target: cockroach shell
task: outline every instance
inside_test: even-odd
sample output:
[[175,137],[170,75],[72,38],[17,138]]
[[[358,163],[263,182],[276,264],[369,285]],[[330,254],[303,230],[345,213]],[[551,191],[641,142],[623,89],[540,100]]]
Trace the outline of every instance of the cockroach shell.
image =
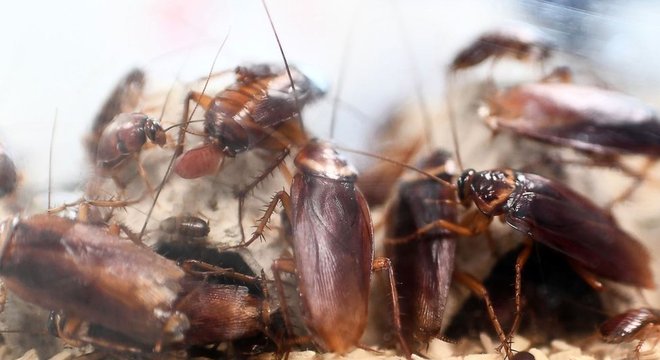
[[493,129],[504,129],[542,142],[569,147],[583,151],[615,155],[622,153],[642,154],[655,157],[660,156],[660,120],[654,110],[636,98],[620,93],[589,86],[559,83],[533,83],[516,86],[493,95],[489,100],[490,113],[487,122]]
[[188,285],[192,290],[176,304],[177,309],[188,317],[190,324],[190,328],[185,335],[185,341],[187,345],[203,345],[217,343],[221,341],[230,341],[253,336],[264,330],[261,311],[263,300],[251,295],[246,287],[233,285],[215,284],[204,281],[197,281]]
[[312,142],[295,158],[301,172],[295,176],[291,188],[293,242],[299,289],[302,299],[304,320],[315,341],[324,349],[342,354],[347,352],[358,344],[366,326],[372,262],[374,257],[373,240],[373,229],[367,202],[354,184],[355,174],[327,143]]
[[[401,308],[403,332],[420,344],[428,344],[431,339],[439,334],[442,326],[445,308],[453,273],[456,243],[455,234],[445,229],[439,228],[427,233],[417,239],[401,244],[385,244],[386,256],[391,259],[396,279]],[[387,237],[392,238],[407,236],[438,219],[443,219],[453,223],[457,222],[457,206],[454,189],[426,178],[405,182],[399,186],[397,199],[391,206],[387,216]],[[450,163],[450,154],[438,150],[419,164],[426,170],[438,169]],[[447,172],[436,174],[447,181],[452,177]]]
[[0,148],[0,198],[12,193],[15,191],[17,183],[17,175],[14,163],[8,155]]
[[146,344],[154,344],[161,340],[182,338],[183,334],[168,334],[164,328],[185,329],[186,317],[174,311],[173,305],[182,289],[180,283],[185,274],[176,264],[155,254],[148,249],[106,233],[103,229],[54,216],[36,215],[4,226],[0,258],[0,274],[9,289],[23,299],[44,308],[62,311],[142,341]]
[[615,316],[611,318],[601,325],[600,329],[600,333],[604,341],[610,343],[619,343],[633,340],[640,337],[644,338],[644,334],[639,334],[647,324],[655,324],[660,323],[660,310],[649,308],[640,308],[631,310]]

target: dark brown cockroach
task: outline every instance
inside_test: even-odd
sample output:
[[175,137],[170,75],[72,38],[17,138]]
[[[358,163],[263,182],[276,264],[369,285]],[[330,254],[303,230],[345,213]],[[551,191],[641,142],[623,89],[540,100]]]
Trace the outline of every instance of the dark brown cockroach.
[[[277,193],[269,205],[253,236],[246,245],[262,236],[264,229],[278,202],[282,202],[292,230],[292,246],[295,259],[278,259],[273,264],[273,270],[279,293],[283,293],[281,272],[295,273],[302,302],[304,321],[314,342],[323,350],[343,354],[358,345],[366,326],[370,279],[373,270],[388,270],[389,276],[395,326],[403,352],[409,356],[408,346],[401,333],[397,291],[390,262],[387,258],[374,258],[374,244],[372,222],[366,201],[355,185],[357,173],[329,144],[312,139],[296,156],[295,161],[298,172],[293,179],[290,195],[283,191]],[[282,302],[282,312],[287,315],[286,302]]]
[[181,238],[204,238],[210,233],[209,222],[198,217],[190,215],[171,216],[160,222],[159,229],[167,234],[174,235]]
[[16,169],[14,163],[1,145],[0,148],[0,198],[11,194],[15,191],[17,184],[17,174]]
[[[518,332],[534,344],[545,344],[556,338],[557,334],[561,334],[564,339],[589,336],[606,318],[600,294],[577,274],[566,257],[536,241],[533,245],[532,254],[525,266],[521,281],[524,285],[520,291],[523,301],[521,310],[524,315],[521,320]],[[524,249],[523,244],[499,257],[497,262],[482,283],[490,295],[494,309],[503,327],[509,328],[513,325],[515,304],[512,295],[515,291],[515,287],[511,280],[515,278],[515,269],[518,256]],[[443,335],[451,339],[476,338],[483,332],[493,334],[488,317],[483,311],[482,300],[476,296],[472,296],[461,306]]]
[[[148,140],[160,146],[166,145],[166,134],[158,122],[144,114],[140,113],[121,113],[114,118],[109,125],[105,127],[98,142],[97,155],[97,168],[102,176],[112,177],[121,189],[125,187],[121,180],[116,176],[118,170],[125,162],[128,158],[133,157],[137,159],[137,157],[145,144]],[[139,161],[137,161],[138,170],[149,190],[153,191],[153,187],[150,184],[146,172],[142,167]]]
[[98,142],[105,127],[109,125],[114,118],[121,113],[129,113],[135,111],[142,96],[145,84],[145,75],[143,71],[139,69],[133,69],[120,80],[96,116],[93,123],[91,133],[85,139],[85,144],[90,158],[95,164],[97,154]]
[[[120,351],[141,352],[181,348],[194,345],[213,344],[253,335],[267,331],[266,322],[269,318],[269,308],[265,299],[250,293],[247,287],[210,282],[207,278],[223,270],[201,263],[190,263],[181,268],[174,262],[156,254],[149,249],[109,234],[101,228],[54,216],[37,215],[26,219],[15,218],[4,223],[0,247],[0,273],[8,289],[27,301],[44,308],[58,311],[66,319],[58,328],[61,337]],[[99,333],[112,333],[111,337],[94,336]]]
[[563,83],[554,83],[540,82],[519,85],[493,94],[488,100],[489,108],[486,122],[495,131],[502,129],[542,142],[568,147],[604,158],[615,158],[620,154],[638,154],[656,158],[660,156],[660,120],[654,110],[636,98],[613,91],[601,89],[596,87]]
[[[456,243],[456,234],[448,229],[437,228],[411,241],[400,243],[385,243],[385,255],[392,260],[400,301],[403,331],[411,345],[428,344],[431,338],[438,336],[440,332],[446,303],[453,274]],[[457,222],[458,212],[454,188],[426,178],[422,178],[401,183],[399,187],[394,203],[388,207],[386,216],[387,238],[403,238],[438,219],[444,219],[453,223]],[[452,181],[451,155],[443,151],[437,151],[424,161],[422,168],[447,181]]]
[[504,57],[510,57],[524,61],[542,61],[547,59],[551,54],[553,46],[543,35],[534,29],[526,27],[508,27],[484,33],[456,55],[449,67],[450,71],[454,72],[475,66],[491,58],[496,59]]
[[660,337],[660,310],[652,308],[639,308],[626,311],[611,318],[602,324],[599,330],[603,341],[616,344],[636,340],[640,340],[633,351],[638,359],[640,351],[643,344],[647,339],[654,338],[654,343],[656,343]]
[[[304,105],[320,96],[322,92],[311,80],[295,68],[290,69],[295,89],[295,97],[291,81],[286,71],[267,64],[260,64],[247,67],[237,67],[235,71],[236,82],[213,97],[193,91],[187,96],[184,107],[184,124],[180,130],[176,154],[182,154],[175,165],[174,172],[184,178],[195,178],[214,173],[217,169],[223,156],[234,157],[238,154],[257,147],[276,150],[278,154],[266,174],[275,169],[287,155],[291,144],[303,144],[307,138],[302,129],[293,120],[299,116],[299,105]],[[204,133],[206,137],[204,144],[183,153],[185,135],[188,124],[189,104],[191,100],[196,102],[205,110]]]
[[506,169],[498,169],[478,172],[470,169],[463,172],[458,181],[458,197],[465,204],[475,204],[479,212],[472,225],[472,231],[479,231],[489,224],[495,216],[501,216],[507,224],[516,230],[528,235],[532,239],[550,247],[566,255],[576,268],[615,281],[646,288],[656,288],[650,266],[650,257],[645,247],[620,228],[613,217],[586,198],[562,184],[537,175]]

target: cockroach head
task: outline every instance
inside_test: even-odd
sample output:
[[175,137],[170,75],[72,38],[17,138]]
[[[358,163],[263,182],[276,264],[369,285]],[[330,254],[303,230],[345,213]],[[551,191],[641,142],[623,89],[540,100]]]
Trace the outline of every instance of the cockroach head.
[[355,168],[328,143],[317,139],[313,139],[299,152],[294,161],[295,164],[301,172],[309,175],[322,177],[334,180],[353,182],[357,179],[357,172]]
[[160,146],[165,145],[166,141],[166,133],[158,122],[151,118],[147,118],[145,125],[145,132],[147,137],[154,143]]
[[480,211],[489,216],[496,216],[502,214],[507,203],[510,197],[515,190],[517,185],[515,172],[509,169],[501,170],[500,169],[477,172],[473,170],[468,170],[464,172],[459,180],[459,197],[464,204],[469,200],[473,201]]
[[477,172],[473,169],[466,169],[460,176],[457,181],[457,193],[459,200],[462,204],[467,206],[470,200],[469,195],[471,192],[470,188],[474,177]]

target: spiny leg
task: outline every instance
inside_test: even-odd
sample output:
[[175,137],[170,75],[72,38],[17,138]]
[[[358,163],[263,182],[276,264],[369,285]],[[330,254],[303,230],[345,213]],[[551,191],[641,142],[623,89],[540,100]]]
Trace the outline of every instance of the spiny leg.
[[293,337],[293,333],[292,331],[293,327],[291,321],[285,294],[283,283],[281,276],[281,272],[287,272],[285,273],[296,274],[294,259],[284,258],[280,258],[275,260],[274,260],[271,266],[275,282],[283,318],[285,325],[285,335],[288,339]]
[[472,291],[476,295],[484,300],[490,319],[501,342],[501,349],[503,346],[507,359],[512,359],[513,355],[510,347],[509,340],[505,334],[495,312],[494,308],[487,290],[480,281],[471,275],[460,271],[455,270],[453,276],[454,280],[462,284]]
[[244,242],[239,245],[241,247],[247,247],[258,238],[263,237],[263,233],[266,227],[268,222],[274,211],[278,202],[281,201],[284,208],[289,219],[292,219],[292,207],[290,198],[289,194],[283,190],[276,193],[267,207],[265,211],[263,216],[259,219],[257,227],[252,236],[248,241]]
[[396,287],[396,282],[393,269],[389,258],[381,257],[373,259],[372,266],[372,271],[387,271],[388,275],[392,305],[394,324],[398,340],[407,359],[411,359],[411,355],[412,353],[403,335],[398,295]]
[[223,268],[216,266],[197,260],[185,260],[181,265],[185,272],[195,275],[204,276],[222,276],[248,283],[259,283],[263,280],[255,276],[251,276],[239,273],[232,269],[228,268]]
[[529,240],[524,243],[524,247],[518,255],[516,262],[515,269],[515,303],[514,320],[510,330],[509,331],[508,338],[511,339],[517,330],[519,326],[521,319],[521,315],[522,307],[521,303],[522,295],[521,287],[522,279],[522,269],[528,260],[531,253],[533,244],[531,240]]
[[282,150],[264,170],[264,171],[257,176],[247,185],[243,189],[239,190],[237,194],[238,200],[238,215],[239,225],[241,236],[241,242],[245,242],[245,237],[243,225],[243,211],[245,199],[250,192],[262,181],[267,177],[276,169],[281,165],[290,152],[288,147]]

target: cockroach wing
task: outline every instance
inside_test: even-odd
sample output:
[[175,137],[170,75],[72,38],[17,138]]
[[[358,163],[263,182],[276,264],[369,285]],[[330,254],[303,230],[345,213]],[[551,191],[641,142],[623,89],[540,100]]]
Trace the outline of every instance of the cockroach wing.
[[366,201],[351,181],[337,181],[315,176],[303,176],[299,174],[294,179],[291,192],[293,215],[292,223],[299,290],[302,296],[304,316],[307,326],[315,335],[321,346],[342,354],[357,345],[366,325],[369,286],[373,254],[373,229]]
[[655,288],[650,265],[650,257],[645,247],[619,227],[612,217],[585,198],[562,185],[536,175],[524,174],[524,180],[519,179],[524,185],[517,189],[506,213],[506,221],[514,228],[529,235],[534,240],[539,241],[565,254],[576,261],[581,266],[600,276],[616,281],[647,288]]

